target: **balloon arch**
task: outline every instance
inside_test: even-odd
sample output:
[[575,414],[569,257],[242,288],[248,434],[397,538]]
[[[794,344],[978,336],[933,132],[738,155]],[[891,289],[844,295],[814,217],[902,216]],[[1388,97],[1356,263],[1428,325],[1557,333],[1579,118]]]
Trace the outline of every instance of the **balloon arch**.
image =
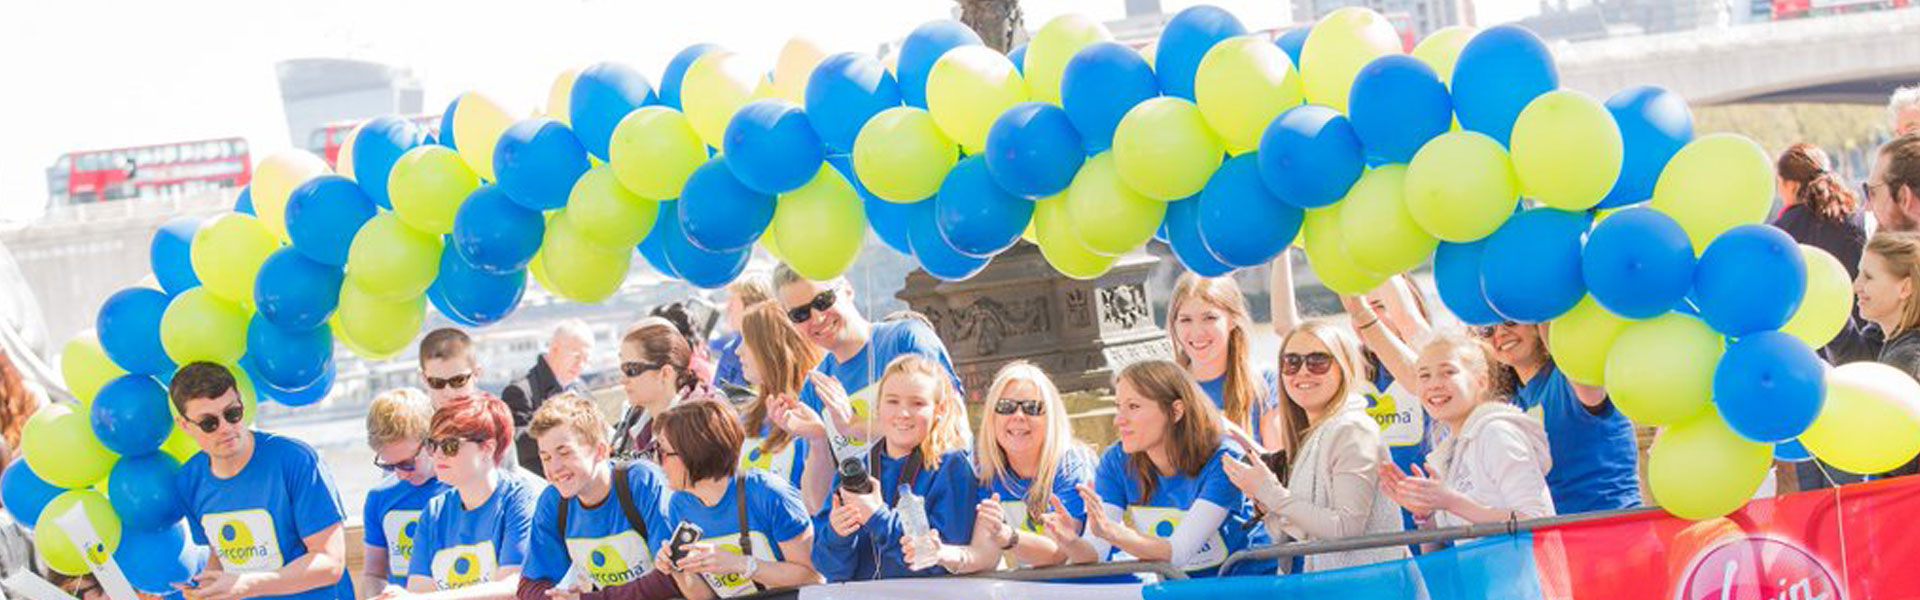
[[[126,288],[100,308],[96,335],[68,343],[62,370],[80,405],[47,407],[26,425],[25,457],[0,482],[7,509],[37,528],[36,542],[54,569],[77,574],[114,552],[137,585],[163,580],[181,546],[181,506],[167,482],[194,447],[171,423],[164,384],[177,365],[206,360],[231,366],[246,395],[298,406],[321,400],[332,385],[334,342],[372,360],[396,356],[416,338],[429,304],[452,321],[479,328],[510,315],[531,280],[572,301],[601,302],[617,290],[636,250],[655,270],[705,288],[722,286],[740,274],[756,244],[807,278],[831,279],[850,267],[871,230],[940,279],[966,279],[1024,237],[1064,276],[1092,279],[1153,238],[1164,240],[1185,268],[1209,277],[1268,262],[1291,244],[1302,245],[1315,275],[1332,291],[1355,295],[1431,259],[1442,302],[1466,323],[1554,322],[1551,355],[1573,381],[1606,386],[1618,407],[1639,424],[1664,426],[1648,461],[1650,485],[1661,506],[1685,518],[1717,517],[1740,507],[1763,481],[1773,457],[1802,461],[1811,453],[1849,472],[1887,471],[1920,451],[1920,421],[1904,406],[1920,395],[1920,384],[1879,364],[1827,368],[1811,349],[1832,340],[1848,318],[1853,292],[1837,260],[1764,224],[1775,183],[1767,154],[1737,134],[1694,135],[1686,101],[1668,90],[1636,86],[1602,100],[1560,86],[1552,56],[1539,38],[1519,26],[1439,30],[1407,53],[1381,14],[1348,7],[1273,41],[1248,31],[1227,11],[1203,5],[1179,12],[1145,53],[1120,44],[1097,22],[1073,15],[1051,20],[1010,56],[993,51],[957,21],[930,22],[909,33],[893,66],[865,53],[831,54],[796,39],[765,75],[719,46],[693,45],[671,59],[657,89],[635,68],[606,62],[560,75],[545,116],[523,119],[482,93],[463,93],[447,110],[437,138],[403,117],[376,118],[353,132],[334,172],[305,151],[265,157],[234,213],[166,223],[153,238],[152,267],[161,289]],[[106,545],[81,551],[51,516],[81,505]]]

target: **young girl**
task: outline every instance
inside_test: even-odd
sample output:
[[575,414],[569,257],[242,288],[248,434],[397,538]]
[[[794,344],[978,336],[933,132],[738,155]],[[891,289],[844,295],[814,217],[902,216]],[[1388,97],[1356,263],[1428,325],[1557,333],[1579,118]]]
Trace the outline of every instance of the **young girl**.
[[[1920,236],[1909,232],[1877,233],[1866,248],[1854,286],[1859,314],[1865,319],[1878,325],[1885,336],[1885,342],[1875,360],[1920,378],[1920,298],[1916,298],[1915,287],[1920,280]],[[1916,459],[1886,475],[1909,475],[1920,471],[1920,459]]]
[[450,404],[435,411],[427,444],[437,478],[452,488],[430,501],[420,517],[409,573],[408,592],[436,600],[488,600],[513,598],[528,550],[528,538],[539,485],[518,469],[499,466],[514,433],[508,409],[500,399],[484,394]]
[[1266,439],[1261,424],[1270,405],[1276,378],[1272,372],[1256,372],[1251,357],[1247,306],[1244,296],[1231,278],[1203,278],[1187,272],[1178,280],[1167,309],[1168,320],[1167,329],[1176,361],[1200,386],[1225,418],[1224,432],[1237,439],[1252,440],[1264,450],[1277,449],[1272,440]]
[[528,435],[536,441],[545,476],[551,485],[540,494],[531,529],[530,554],[516,594],[518,600],[559,600],[602,589],[608,597],[636,600],[680,597],[680,592],[669,575],[653,569],[655,553],[671,532],[671,523],[665,517],[667,492],[664,475],[650,462],[617,463],[609,460],[608,423],[588,399],[569,391],[546,401],[529,422]]
[[706,400],[677,405],[659,416],[662,466],[673,493],[668,505],[668,522],[692,525],[702,528],[700,542],[688,545],[677,560],[666,553],[656,555],[656,567],[673,573],[680,589],[690,599],[743,596],[767,589],[795,587],[822,582],[810,559],[813,539],[810,520],[795,490],[785,480],[761,471],[740,471],[738,455],[746,437],[738,414],[728,405]]
[[1381,465],[1381,490],[1413,514],[1420,527],[1445,527],[1552,516],[1556,509],[1545,479],[1551,465],[1546,432],[1539,422],[1495,394],[1499,365],[1484,342],[1457,336],[1443,336],[1423,347],[1416,365],[1417,381],[1424,407],[1448,432],[1428,456],[1428,469],[1415,468],[1411,476],[1390,465]]
[[806,339],[775,302],[762,302],[746,309],[740,321],[743,342],[736,347],[747,379],[755,386],[755,399],[746,409],[745,426],[749,436],[741,453],[741,467],[766,471],[789,482],[796,490],[800,487],[808,456],[807,440],[793,435],[775,416],[774,409],[780,397],[798,397],[817,405],[807,375],[822,359],[823,352]]
[[[1224,472],[1222,462],[1241,453],[1223,444],[1220,412],[1180,366],[1166,360],[1149,360],[1128,365],[1115,377],[1116,411],[1114,422],[1120,440],[1101,457],[1093,482],[1076,488],[1087,508],[1086,534],[1066,548],[1073,563],[1106,560],[1111,549],[1141,560],[1170,562],[1195,577],[1212,577],[1231,552],[1269,542],[1264,528],[1252,527],[1252,507]],[[1277,562],[1270,560],[1246,564],[1247,572],[1273,572]]]
[[[979,490],[971,545],[939,545],[936,557],[942,567],[955,574],[989,570],[1004,561],[1014,568],[1052,566],[1066,562],[1065,544],[1078,539],[1083,533],[1078,524],[1085,520],[1086,508],[1075,487],[1092,480],[1092,452],[1074,438],[1064,403],[1048,375],[1030,363],[1016,361],[999,370],[983,404],[986,409],[977,437],[976,468]],[[919,558],[909,544],[908,561]]]

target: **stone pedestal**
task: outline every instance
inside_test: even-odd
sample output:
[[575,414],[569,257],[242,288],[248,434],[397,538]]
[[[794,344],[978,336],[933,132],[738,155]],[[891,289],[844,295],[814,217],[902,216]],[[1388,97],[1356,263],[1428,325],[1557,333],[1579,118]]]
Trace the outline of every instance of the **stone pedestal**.
[[981,401],[1000,367],[1017,360],[1030,361],[1049,374],[1062,392],[1109,389],[1113,373],[1127,364],[1150,358],[1171,358],[1171,348],[1149,301],[1149,280],[1159,259],[1139,252],[1119,259],[1108,273],[1093,281],[1079,281],[1061,275],[1047,264],[1036,247],[1024,242],[997,257],[984,271],[965,281],[943,282],[922,271],[912,272],[897,297],[928,317],[948,348],[970,401]]

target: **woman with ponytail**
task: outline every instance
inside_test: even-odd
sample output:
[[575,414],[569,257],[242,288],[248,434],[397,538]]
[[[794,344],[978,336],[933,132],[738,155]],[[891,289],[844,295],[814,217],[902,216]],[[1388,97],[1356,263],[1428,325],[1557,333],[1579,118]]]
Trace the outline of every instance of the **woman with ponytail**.
[[1859,260],[1867,239],[1864,217],[1855,195],[1832,168],[1827,154],[1814,144],[1796,143],[1782,152],[1776,162],[1777,190],[1785,206],[1772,224],[1787,232],[1798,242],[1820,248],[1831,254],[1847,268],[1850,276],[1857,276]]

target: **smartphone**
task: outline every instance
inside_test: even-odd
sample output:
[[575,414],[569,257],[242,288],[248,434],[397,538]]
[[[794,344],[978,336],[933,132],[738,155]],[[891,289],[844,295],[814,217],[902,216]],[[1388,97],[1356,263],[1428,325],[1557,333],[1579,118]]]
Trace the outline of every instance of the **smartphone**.
[[685,558],[687,551],[687,546],[700,540],[704,532],[702,528],[696,524],[689,522],[682,522],[673,533],[668,546],[669,558],[676,563]]

